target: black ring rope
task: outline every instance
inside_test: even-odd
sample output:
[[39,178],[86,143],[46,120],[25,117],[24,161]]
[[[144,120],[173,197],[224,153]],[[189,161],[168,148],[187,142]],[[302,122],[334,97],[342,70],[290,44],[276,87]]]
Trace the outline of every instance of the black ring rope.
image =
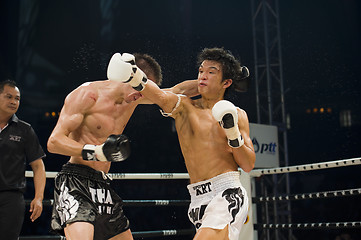
[[255,229],[261,230],[264,229],[325,229],[346,228],[361,228],[361,224],[360,220],[355,222],[343,222],[323,223],[302,223],[282,224],[254,224]]
[[[336,222],[330,223],[332,222],[326,223],[303,223],[281,224],[254,224],[254,228],[259,230],[266,229],[329,229],[352,228],[361,228],[361,221],[356,221],[354,222]],[[132,233],[134,238],[143,238],[163,236],[172,236],[189,235],[195,233],[195,229],[183,229],[179,230],[166,230],[150,231],[134,232]],[[23,240],[31,240],[50,239],[54,239],[65,240],[64,236],[23,236],[18,239]]]
[[275,196],[270,197],[266,197],[252,198],[252,202],[257,203],[262,202],[277,201],[298,200],[311,199],[327,198],[342,197],[350,196],[361,195],[361,188],[356,188],[358,189],[339,190],[333,191],[320,192],[310,193],[297,194],[285,196],[279,196],[275,197]]
[[[132,232],[132,234],[135,239],[140,238],[160,237],[165,236],[179,236],[190,235],[195,234],[195,229],[180,229],[178,230],[164,230],[148,231]],[[51,236],[22,236],[18,239],[23,240],[34,240],[51,239],[55,239],[63,240],[67,239],[63,236],[59,236],[53,235],[55,236],[49,235]]]

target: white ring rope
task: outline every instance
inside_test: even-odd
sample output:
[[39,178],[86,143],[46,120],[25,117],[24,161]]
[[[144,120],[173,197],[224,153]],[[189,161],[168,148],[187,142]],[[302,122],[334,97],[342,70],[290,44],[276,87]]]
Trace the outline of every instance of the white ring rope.
[[[319,163],[276,168],[264,169],[258,169],[250,171],[250,177],[259,177],[263,175],[276,174],[292,172],[298,172],[315,170],[348,166],[361,164],[361,158],[352,158],[343,160],[324,162]],[[338,228],[361,228],[361,222],[346,222],[324,223],[302,223],[280,224],[254,224],[255,229],[297,229]],[[361,195],[361,188],[357,189],[353,189],[323,192],[314,193],[298,194],[287,196],[270,197],[252,198],[256,201],[261,202],[270,201],[293,200],[334,197],[358,195]],[[189,173],[110,173],[106,175],[113,179],[189,179]],[[185,200],[129,200],[129,205],[148,205],[161,206],[184,205]],[[132,233],[144,237],[179,235],[187,235],[195,229],[185,229],[183,230],[166,230]],[[58,172],[46,172],[46,178],[55,178]],[[26,171],[25,176],[28,177],[33,177],[33,171]],[[48,206],[53,204],[53,199],[45,200]],[[43,236],[48,237],[55,237],[53,236]],[[20,239],[26,239],[24,238],[20,237]]]
[[350,196],[361,195],[361,187],[356,189],[339,190],[322,192],[308,193],[296,194],[287,196],[267,197],[252,198],[254,203],[255,202],[263,202],[276,201],[297,200],[313,199],[326,198],[343,197]]
[[341,167],[361,164],[361,158],[353,158],[349,159],[341,160],[325,162],[310,164],[292,166],[275,168],[265,169],[261,169],[253,170],[250,172],[250,176],[253,177],[260,177],[261,175],[276,174],[292,172],[298,172],[315,170],[331,168]]
[[[361,195],[361,187],[356,189],[339,190],[322,192],[306,193],[280,196],[274,197],[276,196],[262,197],[253,197],[252,200],[255,203],[275,201],[303,200],[310,199],[330,198],[341,197],[347,197],[352,196]],[[189,204],[191,200],[123,200],[124,206],[184,206]],[[43,200],[43,205],[53,205],[54,199],[50,199],[48,200]],[[25,200],[26,204],[30,204],[31,200]]]
[[[131,180],[140,179],[148,180],[155,179],[189,179],[189,174],[187,173],[108,173],[107,175],[112,179],[133,179]],[[55,178],[55,176],[59,173],[57,172],[48,172],[47,170],[46,174],[46,178]],[[28,177],[33,177],[33,172],[31,171],[26,171],[25,176]]]
[[[261,175],[276,174],[292,172],[297,172],[315,170],[340,167],[355,165],[361,165],[361,158],[352,158],[348,159],[333,161],[325,162],[310,164],[284,167],[265,169],[258,169],[250,171],[250,177],[260,177]],[[189,173],[108,173],[107,175],[113,179],[149,179],[147,180],[154,179],[189,179]],[[46,172],[46,178],[55,178],[58,172]],[[28,177],[33,177],[33,171],[26,171],[25,176]]]
[[109,176],[113,179],[189,179],[189,174],[185,173],[111,173],[107,174]]
[[268,229],[313,229],[320,228],[324,229],[337,228],[360,228],[361,226],[361,222],[359,221],[355,221],[357,222],[336,222],[330,223],[332,222],[326,223],[302,223],[282,224],[255,224],[255,228]]
[[[126,206],[187,206],[190,204],[190,200],[123,200],[123,205]],[[52,199],[46,199],[48,200],[43,200],[43,205],[46,206],[51,206],[54,204],[54,200]],[[25,204],[30,205],[31,201],[31,200],[26,199],[25,202]]]

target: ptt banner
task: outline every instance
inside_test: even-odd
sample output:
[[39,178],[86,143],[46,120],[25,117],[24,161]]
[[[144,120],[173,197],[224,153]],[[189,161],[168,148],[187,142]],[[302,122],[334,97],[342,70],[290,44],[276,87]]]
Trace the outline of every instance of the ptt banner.
[[278,130],[276,126],[273,126],[261,124],[250,123],[250,137],[253,143],[254,148],[256,156],[255,168],[262,168],[279,167],[279,157],[278,134]]

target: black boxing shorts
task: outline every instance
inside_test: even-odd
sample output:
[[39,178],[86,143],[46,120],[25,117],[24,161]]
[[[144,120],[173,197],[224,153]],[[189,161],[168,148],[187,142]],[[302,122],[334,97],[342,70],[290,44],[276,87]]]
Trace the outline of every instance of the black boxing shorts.
[[67,163],[63,165],[62,169],[55,178],[54,195],[54,200],[51,223],[52,230],[63,235],[63,231],[67,224],[78,222],[88,222],[94,225],[94,239],[99,240],[108,239],[117,235],[129,229],[129,221],[125,215],[122,208],[123,204],[122,200],[110,186],[110,180],[108,176],[102,172],[84,165]]

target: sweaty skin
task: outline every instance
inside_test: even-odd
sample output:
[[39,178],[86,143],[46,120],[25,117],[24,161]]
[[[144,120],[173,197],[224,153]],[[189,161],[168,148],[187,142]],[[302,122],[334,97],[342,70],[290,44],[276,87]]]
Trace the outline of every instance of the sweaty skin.
[[111,162],[87,161],[82,159],[81,154],[84,144],[90,144],[99,145],[103,143],[110,134],[121,134],[135,109],[141,99],[141,95],[136,93],[131,87],[119,82],[103,81],[84,84],[73,91],[66,97],[58,122],[51,135],[48,142],[48,149],[52,152],[64,155],[71,156],[69,162],[73,163],[86,165],[100,171],[107,173],[110,168]]
[[[232,171],[237,171],[240,166],[245,172],[249,172],[254,168],[255,160],[255,154],[252,142],[249,136],[249,122],[245,110],[237,109],[238,119],[238,128],[244,139],[244,143],[241,147],[235,148],[228,147],[227,138],[225,132],[214,118],[211,112],[213,107],[216,103],[224,98],[225,90],[230,87],[233,81],[232,79],[223,79],[223,70],[220,62],[209,60],[204,60],[199,68],[198,79],[198,90],[201,95],[200,99],[194,100],[182,96],[179,103],[179,96],[169,92],[163,91],[156,85],[149,81],[141,93],[150,100],[161,107],[165,113],[170,113],[174,119],[181,148],[189,175],[191,184],[210,179],[220,174]],[[229,239],[228,225],[221,229],[217,229],[210,227],[201,227],[197,232],[193,239],[196,240],[212,240]]]
[[228,146],[226,136],[224,131],[213,117],[211,111],[215,103],[222,99],[226,88],[233,82],[230,78],[222,82],[221,64],[213,61],[205,60],[200,67],[198,77],[198,90],[202,98],[195,100],[182,96],[180,104],[178,108],[174,109],[177,102],[178,98],[175,94],[163,91],[150,81],[141,93],[152,101],[157,104],[166,112],[171,112],[174,119],[181,148],[187,169],[190,176],[190,182],[193,183],[205,180],[226,172],[238,170],[238,166],[248,173],[253,169],[255,161],[255,155],[252,142],[249,136],[249,124],[247,115],[244,110],[238,109],[238,127],[244,139],[244,145],[239,148],[232,148]]
[[[151,102],[142,96],[142,94],[136,91],[128,84],[109,80],[85,83],[71,92],[66,98],[57,123],[48,141],[48,150],[53,153],[70,156],[70,163],[86,165],[96,170],[108,173],[111,165],[111,162],[87,161],[82,159],[81,153],[85,144],[101,145],[110,134],[122,134],[125,127],[131,116],[138,104],[150,104]],[[172,92],[186,94],[192,96],[198,94],[196,86],[196,80],[188,80],[166,90]]]
[[[51,135],[48,140],[48,148],[49,152],[70,156],[70,163],[86,165],[98,171],[109,172],[111,162],[87,161],[82,159],[82,151],[85,144],[102,145],[111,134],[122,134],[125,127],[135,109],[138,104],[150,104],[151,102],[136,91],[128,84],[117,81],[104,80],[85,83],[71,92],[66,98],[57,123]],[[79,222],[68,223],[64,229],[67,239],[93,239],[94,235],[94,225],[89,222]],[[182,94],[197,95],[196,80],[189,80],[181,83],[167,90]],[[113,240],[126,240],[133,239],[130,229],[111,238]],[[155,70],[149,69],[148,77],[154,80],[157,71],[155,66]],[[158,82],[162,79],[158,75]]]

